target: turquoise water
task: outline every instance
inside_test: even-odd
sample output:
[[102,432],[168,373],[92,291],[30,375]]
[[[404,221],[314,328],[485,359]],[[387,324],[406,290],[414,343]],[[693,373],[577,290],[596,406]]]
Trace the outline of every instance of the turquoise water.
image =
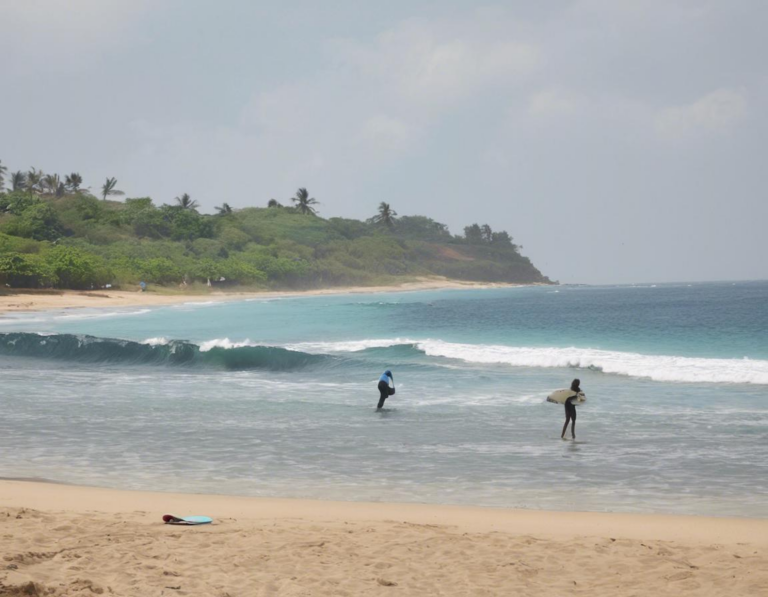
[[[597,287],[543,287],[328,296],[185,305],[147,309],[116,309],[37,313],[0,319],[0,401],[0,477],[43,477],[58,481],[125,488],[348,500],[433,502],[513,507],[768,516],[768,282]],[[589,401],[578,409],[577,442],[559,440],[564,408],[544,401],[550,391],[567,386],[578,376]],[[376,380],[385,367],[393,370],[398,391],[378,414]]]

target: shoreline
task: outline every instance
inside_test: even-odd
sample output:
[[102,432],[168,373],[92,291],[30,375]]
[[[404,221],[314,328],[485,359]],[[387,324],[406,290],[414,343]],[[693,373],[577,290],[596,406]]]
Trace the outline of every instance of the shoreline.
[[768,518],[644,513],[544,510],[480,506],[405,502],[336,501],[332,500],[135,490],[79,485],[39,478],[14,478],[0,477],[0,508],[10,507],[115,514],[127,511],[129,502],[131,511],[160,517],[168,510],[198,509],[215,518],[237,517],[249,519],[276,518],[309,518],[329,521],[341,518],[358,521],[381,521],[401,520],[413,524],[448,524],[464,531],[477,532],[509,532],[538,535],[550,538],[567,538],[577,536],[598,536],[610,530],[617,537],[631,539],[651,538],[666,541],[708,540],[768,546]]
[[416,281],[393,285],[377,286],[357,286],[302,290],[225,291],[217,290],[204,294],[191,293],[159,294],[152,292],[145,292],[117,290],[99,290],[87,291],[63,290],[48,294],[44,293],[28,292],[21,288],[17,294],[0,294],[0,316],[11,313],[18,313],[85,308],[132,307],[147,307],[171,305],[196,302],[218,302],[257,299],[301,297],[352,294],[368,294],[410,292],[433,290],[510,288],[532,286],[528,284],[496,283],[485,283],[453,280],[442,278],[424,278]]
[[[637,514],[579,513],[414,504],[339,502],[127,491],[4,479],[0,483],[0,545],[5,561],[0,573],[0,595],[60,595],[101,593],[118,595],[179,594],[230,597],[250,595],[495,595],[526,594],[548,596],[575,594],[602,597],[648,593],[674,596],[688,591],[697,595],[761,595],[768,587],[768,520]],[[198,527],[164,526],[163,514],[212,516],[215,524]]]

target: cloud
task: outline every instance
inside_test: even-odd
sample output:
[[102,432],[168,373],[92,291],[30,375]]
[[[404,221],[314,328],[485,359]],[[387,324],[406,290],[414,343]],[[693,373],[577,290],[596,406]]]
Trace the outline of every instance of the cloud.
[[540,49],[530,43],[514,39],[509,26],[488,25],[489,16],[481,13],[463,19],[407,20],[368,39],[334,39],[327,42],[322,66],[304,77],[287,79],[272,87],[256,91],[240,112],[238,134],[246,138],[249,150],[272,162],[290,162],[300,169],[316,171],[306,164],[322,164],[329,172],[338,167],[347,174],[351,168],[359,175],[379,169],[383,161],[392,162],[404,157],[456,112],[474,100],[510,85],[517,86],[538,69],[542,61]]
[[365,85],[376,88],[385,96],[411,107],[450,108],[466,98],[486,92],[489,88],[502,86],[521,79],[538,69],[542,62],[541,50],[536,46],[524,41],[510,39],[509,35],[482,35],[478,30],[479,24],[469,19],[461,27],[450,21],[427,22],[420,20],[408,20],[378,35],[371,44],[352,40],[336,40],[335,45],[336,54],[345,69],[349,69],[365,80]]
[[261,128],[265,133],[283,134],[300,133],[313,123],[320,114],[316,114],[316,107],[320,102],[319,94],[325,94],[325,89],[321,89],[310,81],[283,84],[271,89],[259,92],[254,95],[242,110],[240,120],[241,125]]
[[578,97],[571,93],[560,90],[552,89],[536,92],[528,98],[528,114],[531,116],[544,118],[570,116],[577,112],[581,101]]
[[150,0],[4,0],[0,5],[0,56],[14,56],[12,61],[0,61],[6,76],[11,70],[18,74],[30,71],[37,75],[42,69],[55,72],[84,70],[98,58],[104,50],[119,46],[125,41],[119,33],[125,30],[150,7]]
[[360,146],[367,149],[373,153],[382,156],[393,154],[398,154],[408,149],[417,134],[408,124],[396,118],[382,114],[378,114],[365,121],[361,128],[359,139]]
[[715,134],[727,133],[746,117],[748,101],[746,89],[737,89],[721,88],[701,98],[690,104],[663,108],[656,116],[655,127],[658,134],[665,138],[677,139],[693,133],[700,132]]
[[652,22],[659,24],[670,24],[674,25],[699,20],[710,15],[714,9],[715,3],[711,0],[577,0],[572,7],[572,12],[585,15],[591,18],[596,18],[604,23],[616,25],[629,23]]
[[41,36],[55,35],[63,37],[68,37],[76,33],[88,35],[92,37],[102,36],[102,32],[110,30],[125,20],[143,12],[149,6],[149,0],[63,0],[58,1],[44,0],[5,0],[0,6],[0,22],[5,33],[16,31],[26,34],[37,32]]

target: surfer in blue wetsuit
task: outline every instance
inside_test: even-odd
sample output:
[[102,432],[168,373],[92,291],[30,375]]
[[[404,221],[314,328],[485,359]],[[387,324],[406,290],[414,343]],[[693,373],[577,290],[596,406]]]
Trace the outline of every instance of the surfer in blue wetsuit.
[[[566,399],[565,404],[565,413],[566,419],[561,436],[561,439],[565,439],[565,436],[569,423],[571,423],[572,438],[575,439],[576,408],[574,402],[577,398],[575,397]],[[570,390],[578,394],[582,391],[580,387],[580,379],[574,379],[571,385]]]
[[378,403],[377,410],[381,410],[387,397],[395,394],[394,382],[392,373],[390,370],[386,370],[381,376],[377,386],[380,393],[380,398]]

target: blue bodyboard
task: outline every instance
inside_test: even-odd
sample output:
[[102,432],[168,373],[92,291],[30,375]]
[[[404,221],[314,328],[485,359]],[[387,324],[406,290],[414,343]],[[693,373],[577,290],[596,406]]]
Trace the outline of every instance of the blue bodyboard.
[[196,516],[176,517],[168,515],[169,520],[165,520],[166,524],[181,525],[189,525],[187,526],[196,525],[209,524],[213,522],[212,518],[205,516]]

